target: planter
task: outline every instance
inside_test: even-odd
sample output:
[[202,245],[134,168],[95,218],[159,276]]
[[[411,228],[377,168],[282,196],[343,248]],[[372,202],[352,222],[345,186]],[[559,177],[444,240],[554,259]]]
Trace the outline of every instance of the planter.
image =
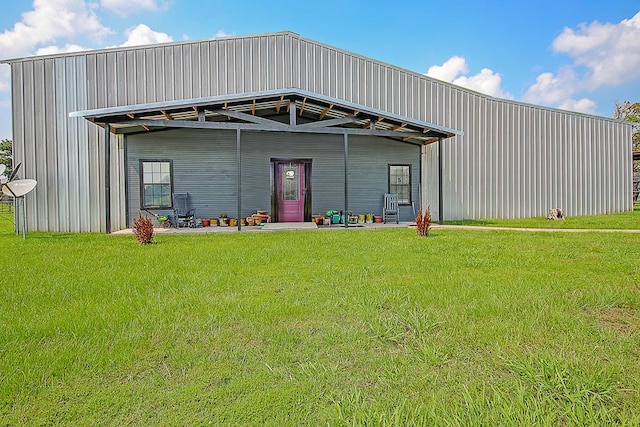
[[374,222],[377,223],[382,223],[382,217],[380,216],[374,216]]
[[366,223],[373,223],[374,219],[374,215],[372,213],[368,213],[367,215],[366,213]]
[[233,218],[230,218],[229,221],[229,226],[234,227],[238,226],[237,225],[237,219]]
[[208,219],[202,219],[202,226],[205,227],[209,227],[210,225],[210,220]]
[[213,226],[218,226],[218,219],[210,219],[210,225]]
[[359,214],[358,217],[358,223],[363,224],[361,223],[365,223],[365,215],[363,214]]
[[249,226],[253,226],[255,221],[253,217],[248,217],[247,216],[246,221]]

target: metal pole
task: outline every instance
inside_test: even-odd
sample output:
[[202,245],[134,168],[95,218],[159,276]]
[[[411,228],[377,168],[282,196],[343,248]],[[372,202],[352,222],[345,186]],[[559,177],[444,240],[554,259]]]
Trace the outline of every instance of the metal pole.
[[441,136],[438,140],[438,170],[439,182],[438,186],[439,214],[439,224],[442,225],[444,220],[443,217],[443,145]]
[[241,131],[238,127],[236,134],[237,166],[237,227],[238,231],[241,231],[241,214],[242,210],[241,201],[241,188],[242,190],[241,181]]
[[348,135],[345,131],[344,136],[344,210],[344,215],[343,215],[345,223],[343,226],[348,227],[349,223],[348,214]]
[[104,173],[105,183],[105,224],[106,234],[111,234],[111,213],[110,208],[111,208],[110,185],[110,125],[107,123],[105,123],[105,134],[104,132],[105,140],[104,142],[105,146],[105,163],[104,165],[105,169]]
[[22,222],[22,228],[23,240],[26,240],[26,213],[25,202],[25,198],[24,196],[20,197],[20,198],[22,202],[22,217],[23,215]]

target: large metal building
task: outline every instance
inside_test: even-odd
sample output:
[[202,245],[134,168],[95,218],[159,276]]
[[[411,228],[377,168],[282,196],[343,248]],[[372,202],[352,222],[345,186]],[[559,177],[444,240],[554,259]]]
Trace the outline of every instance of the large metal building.
[[[290,220],[278,204],[280,174],[296,168],[303,212],[300,221],[331,208],[381,213],[383,192],[402,192],[401,220],[412,220],[414,208],[430,206],[435,219],[515,218],[547,215],[550,208],[561,207],[567,215],[600,214],[632,210],[632,125],[620,121],[495,98],[304,38],[290,32],[111,49],[6,60],[11,66],[13,118],[14,161],[22,163],[21,176],[38,180],[38,189],[27,196],[28,229],[47,231],[110,231],[127,228],[141,207],[163,212],[172,208],[166,192],[190,193],[199,216],[208,217],[223,212],[242,217],[258,209],[271,210],[275,220]],[[166,170],[169,182],[154,181],[153,173]]]

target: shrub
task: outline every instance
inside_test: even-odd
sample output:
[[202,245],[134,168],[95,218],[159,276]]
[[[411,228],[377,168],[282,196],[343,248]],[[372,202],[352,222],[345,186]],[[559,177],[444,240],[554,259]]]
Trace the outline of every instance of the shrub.
[[432,223],[432,219],[430,211],[430,206],[428,206],[426,211],[423,215],[422,209],[419,210],[416,219],[415,218],[417,232],[419,236],[428,236],[431,228]]
[[141,213],[139,213],[139,217],[134,220],[134,224],[133,231],[138,241],[142,244],[148,244],[152,243],[153,235],[153,224],[151,220],[148,216],[142,217]]

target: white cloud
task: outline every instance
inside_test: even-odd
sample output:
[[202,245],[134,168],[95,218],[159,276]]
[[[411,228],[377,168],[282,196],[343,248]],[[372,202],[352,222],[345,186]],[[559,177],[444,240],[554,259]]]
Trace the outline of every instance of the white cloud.
[[582,98],[577,100],[570,98],[563,101],[558,107],[558,108],[566,110],[574,111],[591,114],[596,114],[596,110],[597,104],[593,100],[586,98]]
[[465,58],[458,56],[454,56],[441,65],[434,65],[429,68],[426,75],[444,81],[451,82],[460,74],[465,74],[469,72]]
[[431,66],[427,71],[426,75],[480,92],[492,96],[503,98],[512,99],[513,95],[501,89],[502,79],[501,75],[487,68],[483,68],[480,73],[470,76],[465,76],[469,71],[467,63],[465,58],[460,56],[453,56],[443,64]]
[[6,64],[1,64],[0,67],[0,93],[9,91],[10,85],[9,83],[10,79],[10,66]]
[[93,7],[82,0],[33,0],[33,10],[23,13],[20,21],[15,24],[12,30],[5,30],[0,36],[0,51],[5,58],[17,57],[32,54],[37,46],[47,43],[54,43],[61,38],[70,38],[80,36],[87,36],[97,40],[111,32],[108,28],[102,25],[94,12]]
[[173,38],[166,33],[154,31],[145,24],[140,24],[137,26],[129,29],[124,33],[129,38],[120,46],[130,46],[152,44],[159,43],[172,42]]
[[151,0],[100,0],[100,6],[118,15],[123,17],[142,11],[157,11],[167,6],[167,1]]
[[593,90],[605,85],[618,85],[640,77],[640,11],[630,19],[624,19],[618,24],[594,22],[587,24],[580,24],[577,31],[566,27],[553,43],[554,52],[564,53],[573,59],[574,65],[586,67],[588,72],[584,80],[589,89]]
[[542,73],[537,78],[535,83],[531,85],[525,94],[524,99],[529,102],[557,106],[561,104],[579,90],[580,86],[579,79],[571,67],[562,67],[557,75],[549,72]]
[[216,38],[223,37],[227,37],[233,35],[228,33],[223,29],[219,29],[216,33],[214,37]]
[[74,44],[66,44],[66,46],[60,47],[54,45],[40,48],[36,50],[36,55],[49,55],[63,53],[75,52],[79,51],[88,50],[80,45]]
[[555,52],[565,54],[571,58],[572,62],[561,67],[556,73],[546,72],[539,75],[534,83],[527,91],[524,97],[527,101],[580,112],[595,113],[597,103],[579,94],[594,91],[602,87],[620,85],[640,78],[640,12],[631,18],[622,20],[618,24],[594,22],[587,24],[580,24],[577,30],[566,27],[554,41],[552,45]]

